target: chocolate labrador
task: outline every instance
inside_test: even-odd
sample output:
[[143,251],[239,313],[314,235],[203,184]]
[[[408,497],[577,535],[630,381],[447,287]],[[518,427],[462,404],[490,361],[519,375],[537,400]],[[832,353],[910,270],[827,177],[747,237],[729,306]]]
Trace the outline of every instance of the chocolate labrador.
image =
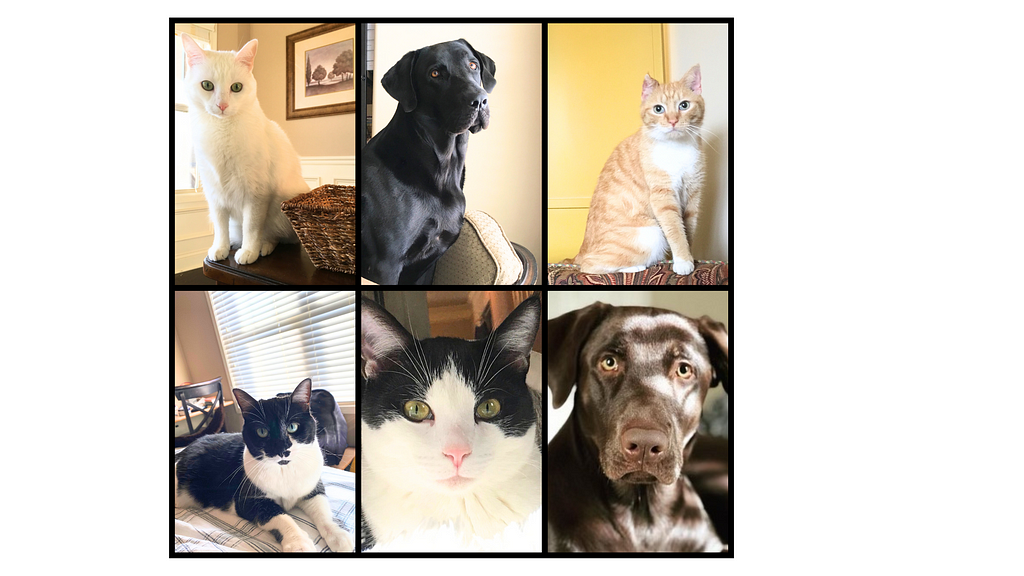
[[709,318],[692,319],[667,310],[636,307],[618,307],[597,303],[552,319],[548,324],[549,352],[548,382],[554,407],[562,406],[575,384],[574,406],[569,418],[548,446],[548,543],[550,552],[719,552],[725,549],[683,468],[693,447],[707,389],[722,383],[728,392],[732,387],[726,326]]
[[360,252],[362,276],[379,284],[427,284],[431,282],[436,261],[456,240],[463,224],[465,201],[463,191],[468,135],[487,128],[489,121],[488,95],[496,85],[494,61],[462,39],[426,47],[407,53],[382,78],[382,87],[399,102],[391,122],[367,143],[362,152]]

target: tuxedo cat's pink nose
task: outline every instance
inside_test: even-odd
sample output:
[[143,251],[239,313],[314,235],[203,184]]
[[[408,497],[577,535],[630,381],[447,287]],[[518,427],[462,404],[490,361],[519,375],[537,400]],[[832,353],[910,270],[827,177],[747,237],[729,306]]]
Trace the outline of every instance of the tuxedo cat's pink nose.
[[442,449],[442,451],[453,463],[457,469],[461,466],[463,459],[471,453],[471,448],[467,445],[451,445]]

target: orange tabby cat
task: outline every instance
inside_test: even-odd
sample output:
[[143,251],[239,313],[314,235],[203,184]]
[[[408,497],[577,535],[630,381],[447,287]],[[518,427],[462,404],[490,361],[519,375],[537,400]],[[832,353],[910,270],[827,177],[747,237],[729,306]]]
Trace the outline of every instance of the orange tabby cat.
[[645,269],[663,258],[667,248],[672,250],[674,273],[688,275],[695,269],[690,248],[696,224],[705,166],[700,133],[704,112],[704,101],[701,95],[701,75],[698,63],[680,81],[662,85],[647,75],[643,83],[641,114],[644,126],[617,146],[603,168],[591,201],[583,243],[577,256],[567,262],[579,265],[583,273],[635,272]]

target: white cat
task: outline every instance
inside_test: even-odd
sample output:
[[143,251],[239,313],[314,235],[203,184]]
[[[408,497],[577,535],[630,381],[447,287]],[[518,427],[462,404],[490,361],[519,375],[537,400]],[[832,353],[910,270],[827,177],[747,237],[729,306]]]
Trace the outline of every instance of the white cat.
[[240,264],[249,264],[271,253],[279,242],[297,242],[298,238],[280,208],[280,203],[310,190],[302,176],[298,156],[281,127],[266,117],[257,100],[257,85],[252,73],[258,40],[250,40],[239,52],[205,51],[191,38],[183,33],[182,38],[189,68],[186,78],[186,91],[197,165],[201,184],[208,202],[214,229],[214,240],[207,257],[214,261],[226,258],[232,245],[239,246],[234,259]]

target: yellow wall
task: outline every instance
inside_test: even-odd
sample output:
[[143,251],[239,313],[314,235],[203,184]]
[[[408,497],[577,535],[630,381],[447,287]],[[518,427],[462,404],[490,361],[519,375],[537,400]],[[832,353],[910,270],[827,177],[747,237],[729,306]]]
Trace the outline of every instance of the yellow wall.
[[640,96],[645,73],[660,81],[666,80],[662,24],[553,24],[548,26],[548,262],[556,262],[576,255],[582,241],[590,199],[602,167],[614,148],[625,138],[640,128]]

